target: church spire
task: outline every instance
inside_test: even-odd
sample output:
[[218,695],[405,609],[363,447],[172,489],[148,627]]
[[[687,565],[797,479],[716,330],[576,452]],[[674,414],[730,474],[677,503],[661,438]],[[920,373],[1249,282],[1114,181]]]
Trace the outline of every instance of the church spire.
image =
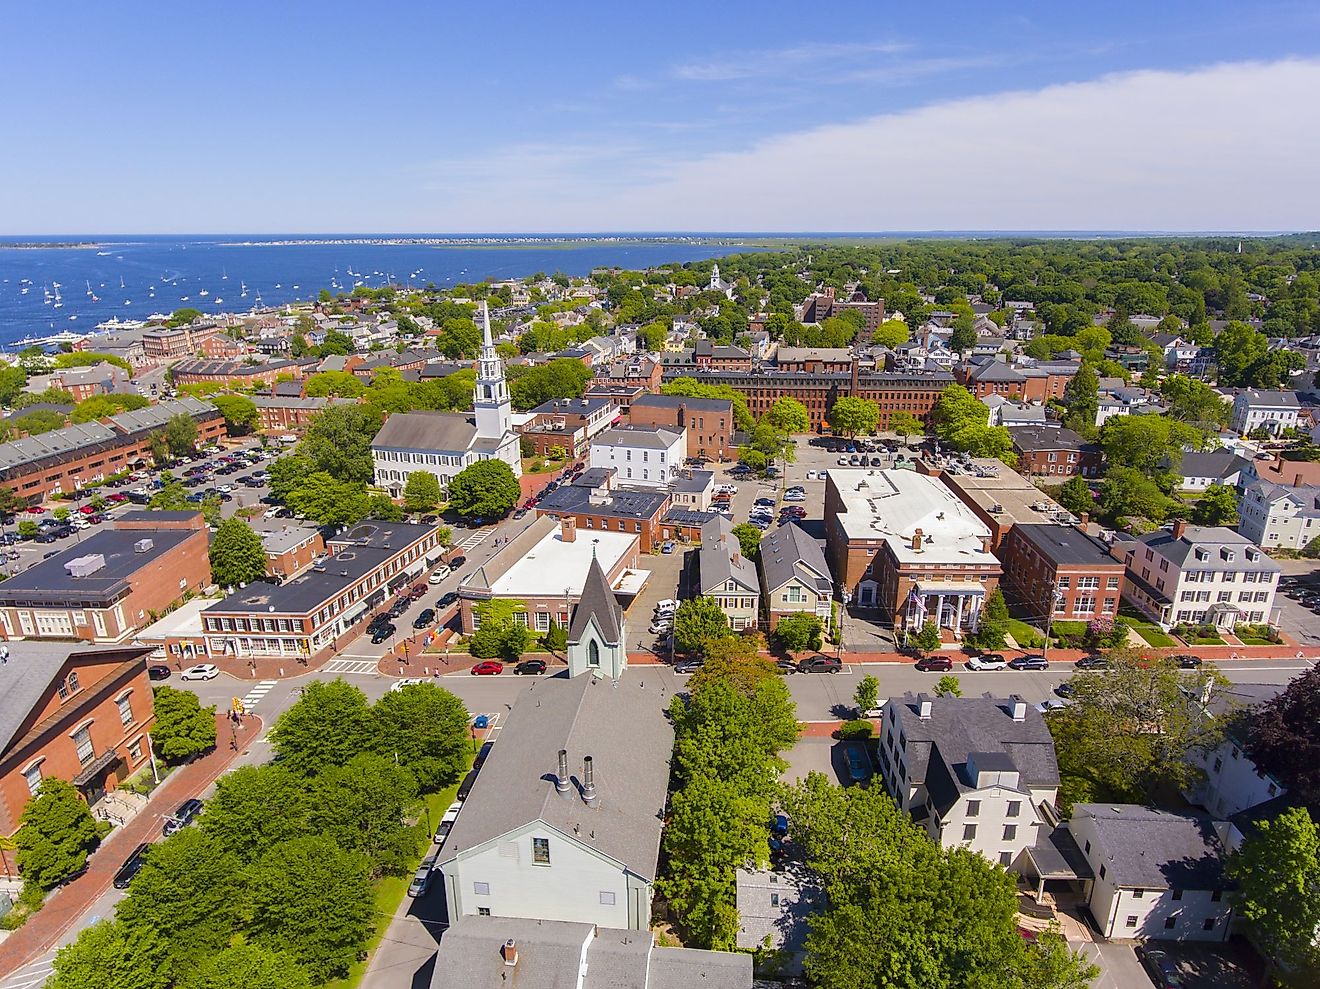
[[493,348],[489,315],[488,303],[483,300],[483,349]]

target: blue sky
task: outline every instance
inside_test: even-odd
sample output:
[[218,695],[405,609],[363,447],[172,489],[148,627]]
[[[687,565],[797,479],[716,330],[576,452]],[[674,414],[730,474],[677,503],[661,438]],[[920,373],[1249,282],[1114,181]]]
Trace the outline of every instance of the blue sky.
[[1187,2],[1080,4],[942,4],[761,2],[630,4],[266,3],[12,4],[5,12],[6,53],[0,72],[7,111],[0,146],[0,233],[477,230],[1291,229],[1320,227],[1320,186],[1313,178],[1320,119],[1320,4]]

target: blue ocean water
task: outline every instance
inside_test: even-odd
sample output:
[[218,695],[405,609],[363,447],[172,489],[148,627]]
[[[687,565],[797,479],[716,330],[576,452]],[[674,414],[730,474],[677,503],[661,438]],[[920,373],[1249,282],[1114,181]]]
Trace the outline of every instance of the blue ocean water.
[[0,247],[0,345],[62,331],[83,333],[109,318],[138,319],[188,306],[207,312],[233,312],[315,298],[320,289],[350,292],[357,283],[375,288],[388,283],[437,286],[560,271],[581,276],[600,266],[639,268],[669,262],[690,262],[747,250],[731,241],[729,245],[643,240],[607,240],[556,244],[510,237],[505,243],[467,243],[446,235],[308,236],[226,236],[3,238],[10,243],[73,244],[92,246]]

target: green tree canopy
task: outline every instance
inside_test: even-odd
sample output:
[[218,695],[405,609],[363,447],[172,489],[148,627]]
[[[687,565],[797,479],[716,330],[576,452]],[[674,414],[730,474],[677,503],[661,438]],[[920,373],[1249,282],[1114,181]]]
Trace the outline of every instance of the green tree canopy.
[[773,636],[783,648],[793,651],[818,650],[822,647],[823,635],[822,622],[818,615],[807,613],[800,613],[780,618],[774,629]]
[[939,627],[932,621],[926,621],[918,631],[911,637],[910,642],[913,647],[923,654],[929,654],[939,649],[941,642]]
[[1063,395],[1063,401],[1067,411],[1063,424],[1084,436],[1094,436],[1096,432],[1096,422],[1099,398],[1099,378],[1091,364],[1083,363],[1066,385]]
[[400,765],[412,772],[423,792],[433,792],[458,780],[467,767],[467,756],[470,750],[467,711],[462,701],[448,691],[434,684],[424,683],[389,692],[372,706],[372,716],[377,737],[376,750],[381,755],[398,759]]
[[308,462],[307,473],[322,471],[340,481],[366,485],[372,480],[374,467],[370,444],[381,427],[381,419],[378,413],[367,407],[355,405],[337,405],[328,407],[313,417],[302,440],[294,453]]
[[306,971],[289,953],[244,943],[230,946],[216,952],[187,974],[178,985],[178,989],[311,989],[312,983]]
[[370,862],[372,876],[407,874],[412,867],[421,842],[419,834],[404,823],[404,811],[417,795],[417,782],[412,773],[390,756],[361,751],[344,765],[328,767],[313,780],[309,798],[308,819],[312,832],[330,839],[340,848],[361,855]]
[[738,540],[742,557],[754,561],[759,557],[759,547],[762,536],[761,530],[747,523],[733,527],[731,534]]
[[372,716],[364,694],[360,689],[338,678],[333,681],[311,681],[303,688],[302,697],[279,717],[272,731],[275,752],[291,771],[302,776],[316,775],[332,767],[345,765],[356,754],[369,748],[373,737]]
[[427,471],[414,471],[409,474],[403,491],[405,507],[409,512],[429,512],[434,510],[441,500],[441,491],[438,479],[434,474]]
[[764,420],[776,431],[783,434],[806,433],[811,430],[810,417],[805,405],[794,399],[786,396],[777,399],[765,415]]
[[1258,767],[1286,786],[1297,799],[1313,805],[1320,802],[1320,665],[1316,665],[1293,679],[1283,691],[1260,706],[1250,719],[1246,747],[1247,754]]
[[846,396],[835,401],[828,414],[828,419],[831,429],[836,433],[852,436],[874,433],[879,421],[879,407],[875,402],[850,396]]
[[198,430],[196,422],[189,414],[180,413],[173,416],[167,421],[163,431],[165,442],[171,455],[176,458],[183,457],[195,453],[198,440]]
[[47,989],[169,989],[171,981],[166,964],[166,945],[162,937],[149,927],[127,924],[117,920],[102,920],[81,931],[73,942],[59,949],[53,962],[53,975],[46,983]]
[[330,397],[359,398],[366,390],[367,386],[360,378],[350,372],[333,370],[317,372],[306,380],[304,388],[309,397]]
[[260,419],[256,405],[251,399],[241,395],[222,394],[214,396],[211,400],[224,417],[228,434],[235,437],[249,435],[258,427]]
[[676,611],[674,627],[675,646],[685,652],[699,652],[707,640],[728,634],[729,628],[727,617],[714,598],[701,596],[681,602]]
[[753,419],[750,413],[746,396],[727,385],[715,385],[700,383],[691,377],[679,377],[662,385],[661,393],[667,395],[729,400],[732,404],[735,429],[750,430],[753,425]]
[[259,766],[242,766],[220,777],[216,783],[217,792],[207,803],[200,821],[200,829],[213,836],[222,849],[232,853],[244,861],[251,861],[265,849],[290,840],[305,831],[307,789],[303,779],[283,764],[272,763]]
[[35,794],[23,810],[16,838],[17,851],[16,860],[25,882],[41,890],[48,890],[84,867],[89,853],[98,845],[99,837],[97,826],[86,803],[71,784],[55,777],[46,777],[40,784]]
[[218,585],[232,587],[249,583],[265,575],[267,571],[267,556],[261,539],[248,523],[237,515],[224,520],[219,526],[209,547],[209,556],[213,579]]
[[451,481],[449,487],[449,504],[453,510],[464,516],[489,518],[502,517],[518,504],[521,497],[521,487],[511,468],[501,460],[487,460],[474,463],[460,471]]
[[153,688],[154,706],[156,720],[151,733],[155,751],[161,758],[170,763],[178,763],[215,748],[217,734],[215,716],[216,706],[202,707],[196,693],[161,685]]
[[1193,504],[1190,517],[1193,523],[1204,526],[1232,526],[1238,523],[1237,497],[1233,488],[1218,483],[1208,486],[1200,498]]
[[1152,414],[1117,416],[1108,419],[1101,430],[1100,441],[1106,457],[1111,464],[1133,468],[1149,476],[1162,475],[1178,471],[1185,448],[1197,449],[1203,438],[1196,428],[1165,416]]
[[125,412],[148,407],[150,403],[146,398],[135,394],[104,394],[91,396],[78,403],[70,414],[69,421],[76,424],[96,421]]
[[889,431],[893,432],[900,436],[904,441],[910,436],[923,434],[925,428],[921,420],[911,413],[903,411],[898,411],[890,414],[889,421]]

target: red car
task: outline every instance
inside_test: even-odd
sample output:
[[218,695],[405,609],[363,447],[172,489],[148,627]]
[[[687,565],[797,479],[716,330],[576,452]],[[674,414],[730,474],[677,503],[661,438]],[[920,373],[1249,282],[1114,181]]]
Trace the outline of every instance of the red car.
[[115,503],[121,503],[128,500],[128,496],[121,492],[115,492],[106,496],[107,501]]
[[31,506],[24,509],[25,512],[31,514],[43,514],[45,511],[44,507],[40,506]]
[[498,675],[502,673],[503,669],[503,663],[496,661],[483,661],[473,666],[470,671],[472,675]]
[[950,657],[944,656],[927,656],[917,661],[915,667],[918,671],[927,672],[943,672],[952,670],[952,661]]
[[78,508],[79,512],[84,515],[91,515],[96,513],[97,509],[89,503]]

